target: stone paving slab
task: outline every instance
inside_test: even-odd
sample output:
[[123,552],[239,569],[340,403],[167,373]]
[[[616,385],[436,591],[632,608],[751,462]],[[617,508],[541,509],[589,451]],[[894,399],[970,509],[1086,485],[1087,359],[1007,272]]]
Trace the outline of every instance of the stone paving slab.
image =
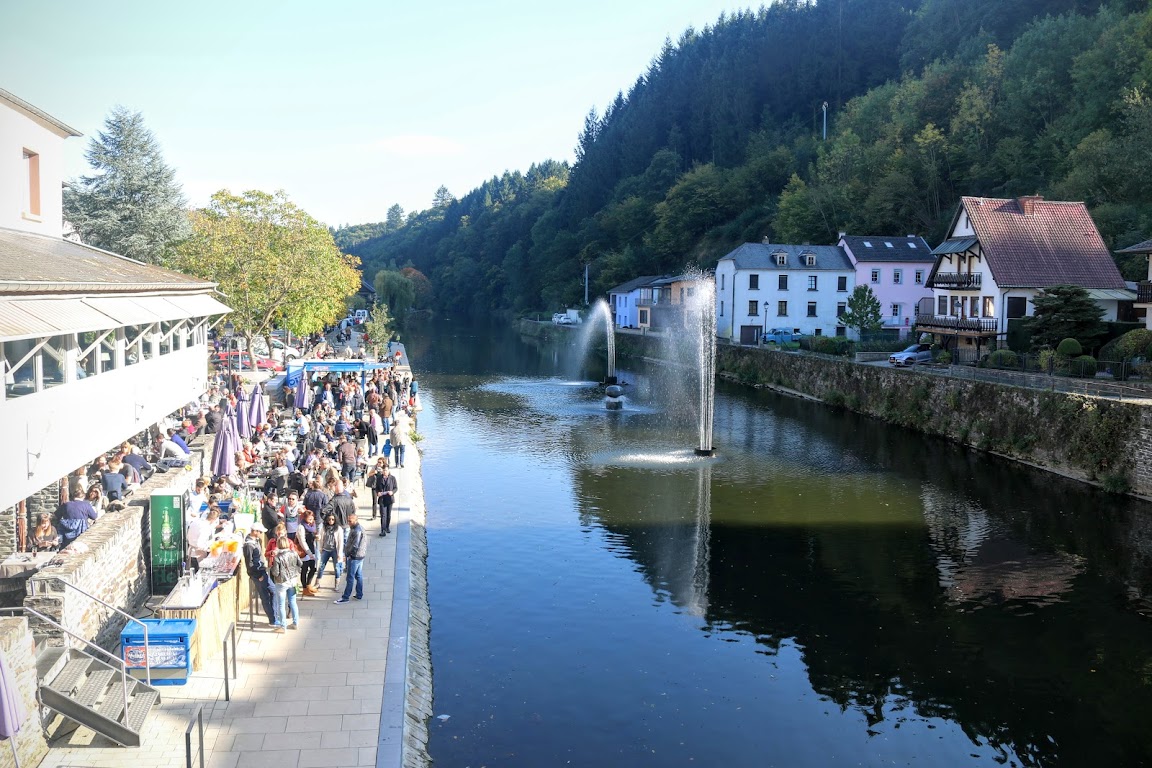
[[389,706],[395,707],[395,691],[405,689],[404,644],[407,627],[392,624],[395,602],[408,600],[408,512],[417,504],[423,510],[419,451],[414,448],[407,453],[405,468],[394,468],[399,488],[393,513],[392,536],[379,537],[379,521],[371,521],[367,490],[359,486],[357,506],[371,540],[364,568],[365,600],[337,605],[331,577],[326,575],[318,597],[298,598],[302,629],[277,635],[268,626],[258,605],[255,628],[250,631],[247,612],[242,610],[237,637],[238,679],[229,681],[232,701],[224,701],[223,657],[214,658],[184,686],[161,687],[162,704],[153,709],[145,725],[142,748],[122,748],[81,726],[63,743],[52,746],[41,768],[105,767],[182,768],[185,764],[184,731],[198,704],[204,705],[205,765],[209,768],[310,768],[372,766],[389,768],[401,766],[401,741],[394,729],[404,713],[384,711],[385,689],[390,689]]

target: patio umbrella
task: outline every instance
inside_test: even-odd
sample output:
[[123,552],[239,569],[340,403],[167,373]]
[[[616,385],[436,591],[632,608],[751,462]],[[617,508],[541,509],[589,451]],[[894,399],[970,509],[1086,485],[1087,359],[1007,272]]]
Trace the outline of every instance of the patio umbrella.
[[16,678],[11,669],[3,652],[0,650],[0,738],[8,739],[12,752],[16,768],[20,767],[15,738],[27,717],[27,713],[16,683]]
[[235,414],[230,405],[225,411],[225,416],[222,420],[220,428],[215,437],[211,470],[214,477],[225,476],[233,473],[236,469],[235,460],[235,453],[240,449],[240,440],[236,427]]
[[254,383],[252,391],[251,400],[249,404],[249,425],[254,429],[266,420],[266,408],[263,394],[260,385]]
[[248,401],[242,398],[238,398],[236,405],[235,424],[237,428],[237,433],[243,438],[247,438],[251,436],[252,432],[249,422],[249,406]]

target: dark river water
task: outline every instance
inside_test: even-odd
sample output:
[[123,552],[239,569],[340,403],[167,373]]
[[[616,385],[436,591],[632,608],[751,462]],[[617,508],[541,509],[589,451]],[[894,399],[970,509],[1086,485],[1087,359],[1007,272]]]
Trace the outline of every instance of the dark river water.
[[834,409],[735,386],[718,385],[715,419],[716,459],[694,459],[695,423],[684,372],[621,359],[621,378],[630,382],[625,411],[609,413],[592,381],[603,374],[603,362],[581,367],[574,346],[527,342],[505,329],[434,326],[407,338],[425,409],[419,417],[427,498],[435,703],[430,749],[437,766],[822,766],[921,765],[1152,766],[1152,521],[1152,507]]

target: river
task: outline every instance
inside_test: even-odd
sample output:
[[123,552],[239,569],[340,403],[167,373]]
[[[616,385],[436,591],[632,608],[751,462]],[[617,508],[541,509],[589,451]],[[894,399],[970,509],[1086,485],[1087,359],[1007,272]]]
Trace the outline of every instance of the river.
[[627,360],[618,361],[628,394],[623,412],[607,412],[592,382],[604,369],[574,361],[574,345],[529,342],[502,328],[435,325],[407,337],[425,409],[419,418],[427,506],[435,704],[430,750],[436,766],[818,766],[923,765],[1132,766],[1152,763],[1152,544],[1152,506],[818,404],[721,383],[716,394],[715,459],[694,459],[695,433],[680,371]]

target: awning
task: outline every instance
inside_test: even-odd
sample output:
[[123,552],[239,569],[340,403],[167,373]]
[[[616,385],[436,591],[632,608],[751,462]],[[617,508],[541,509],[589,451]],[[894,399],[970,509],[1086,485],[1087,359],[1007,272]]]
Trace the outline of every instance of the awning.
[[37,299],[33,300],[0,300],[0,339],[14,340],[109,329],[118,326],[114,319],[77,299]]
[[108,330],[123,326],[142,325],[223,314],[232,311],[207,293],[164,296],[111,296],[46,299],[0,299],[0,340],[18,340],[47,336]]
[[945,255],[965,252],[978,242],[978,238],[974,237],[959,237],[957,238],[949,238],[932,250],[932,255]]
[[1136,292],[1122,289],[1086,289],[1086,292],[1091,299],[1099,301],[1104,300],[1131,301],[1135,301],[1137,297]]

